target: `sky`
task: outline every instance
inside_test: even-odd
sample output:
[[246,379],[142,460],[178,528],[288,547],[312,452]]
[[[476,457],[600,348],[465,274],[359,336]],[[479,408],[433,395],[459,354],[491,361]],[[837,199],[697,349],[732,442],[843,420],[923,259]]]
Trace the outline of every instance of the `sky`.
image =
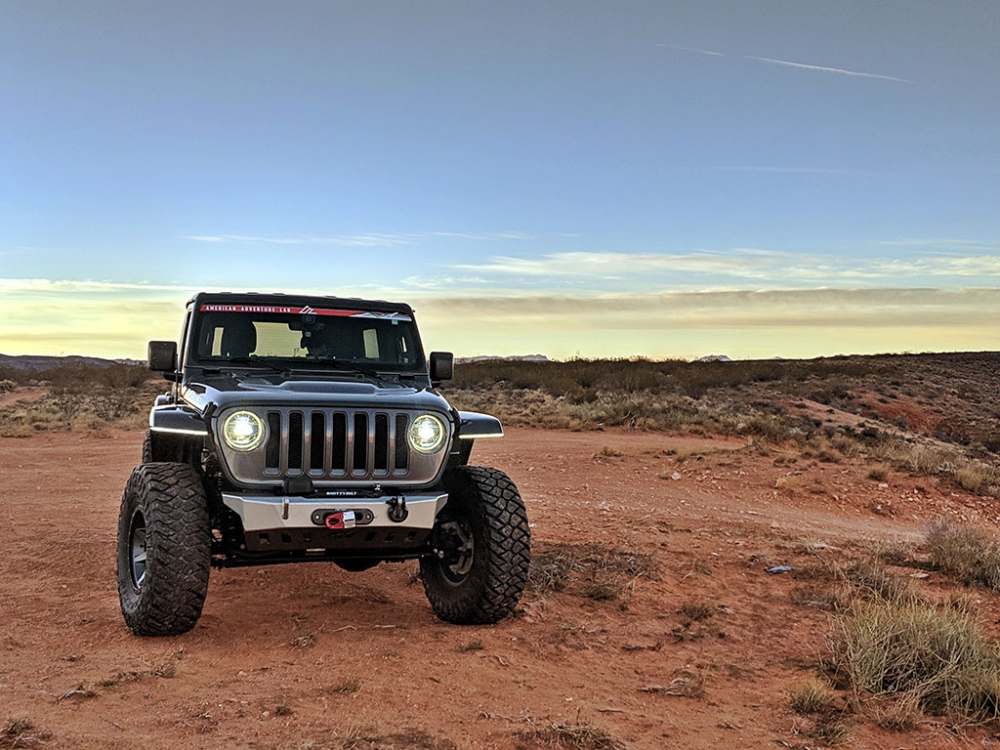
[[415,307],[427,348],[472,355],[544,354],[551,357],[753,358],[1000,349],[1000,4],[995,0],[631,0],[429,0],[174,0],[164,4],[125,0],[0,0],[0,353],[144,358],[147,340],[176,338],[185,301],[197,290],[306,292],[407,301]]

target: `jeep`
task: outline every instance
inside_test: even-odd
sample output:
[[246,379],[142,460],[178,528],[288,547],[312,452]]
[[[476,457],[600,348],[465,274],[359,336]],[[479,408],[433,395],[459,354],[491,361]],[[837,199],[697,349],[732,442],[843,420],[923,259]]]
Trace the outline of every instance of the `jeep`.
[[188,632],[200,618],[212,568],[327,561],[349,571],[363,571],[384,562],[418,560],[424,590],[436,616],[455,624],[493,624],[513,612],[526,583],[530,556],[530,535],[525,506],[513,481],[498,469],[468,465],[475,439],[503,437],[502,425],[494,416],[454,410],[437,388],[453,376],[454,356],[444,351],[424,355],[412,308],[406,304],[330,297],[271,294],[199,293],[188,302],[180,341],[151,341],[148,350],[148,366],[172,384],[152,407],[140,465],[133,469],[122,496],[117,540],[117,580],[122,614],[128,627],[140,636],[166,636]]

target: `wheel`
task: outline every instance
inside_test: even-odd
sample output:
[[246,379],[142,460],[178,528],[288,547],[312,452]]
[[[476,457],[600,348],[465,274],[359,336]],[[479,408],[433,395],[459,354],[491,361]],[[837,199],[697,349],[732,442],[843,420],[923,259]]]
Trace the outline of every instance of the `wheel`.
[[424,589],[434,611],[439,618],[455,624],[490,624],[501,620],[514,610],[526,584],[530,559],[530,533],[524,504],[515,485],[503,472],[491,468],[466,466],[454,469],[444,478],[449,499],[435,526],[431,543],[438,556],[421,558],[420,566]]
[[152,444],[152,432],[147,430],[142,446],[142,464],[151,463],[154,461]]
[[176,463],[147,463],[134,468],[123,494],[119,519],[117,551],[117,579],[122,614],[126,623],[135,634],[143,636],[179,635],[193,628],[200,616],[208,588],[211,554],[211,533],[206,494],[199,474],[191,465]]

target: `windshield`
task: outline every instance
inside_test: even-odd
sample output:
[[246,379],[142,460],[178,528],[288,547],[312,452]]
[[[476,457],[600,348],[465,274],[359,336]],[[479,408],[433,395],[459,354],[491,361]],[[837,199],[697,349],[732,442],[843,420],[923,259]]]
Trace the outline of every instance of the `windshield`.
[[249,358],[278,359],[294,367],[335,369],[340,362],[348,369],[362,368],[390,372],[407,372],[423,369],[423,357],[412,316],[404,313],[341,309],[260,305],[202,304],[198,312],[192,344],[198,361],[245,361]]

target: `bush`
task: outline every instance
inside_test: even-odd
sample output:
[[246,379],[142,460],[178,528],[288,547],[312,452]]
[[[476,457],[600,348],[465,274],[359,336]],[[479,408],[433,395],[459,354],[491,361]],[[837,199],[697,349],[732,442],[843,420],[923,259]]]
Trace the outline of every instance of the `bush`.
[[987,641],[977,628],[968,610],[954,607],[935,607],[919,601],[901,602],[877,598],[870,601],[859,599],[836,617],[830,639],[835,671],[858,693],[899,699],[913,703],[925,712],[972,721],[992,720],[1000,716],[1000,652],[995,644]]
[[938,519],[929,525],[925,536],[929,554],[935,567],[965,585],[977,585],[992,589],[1000,589],[1000,547],[995,539],[985,531],[966,526],[954,526],[944,519]]

